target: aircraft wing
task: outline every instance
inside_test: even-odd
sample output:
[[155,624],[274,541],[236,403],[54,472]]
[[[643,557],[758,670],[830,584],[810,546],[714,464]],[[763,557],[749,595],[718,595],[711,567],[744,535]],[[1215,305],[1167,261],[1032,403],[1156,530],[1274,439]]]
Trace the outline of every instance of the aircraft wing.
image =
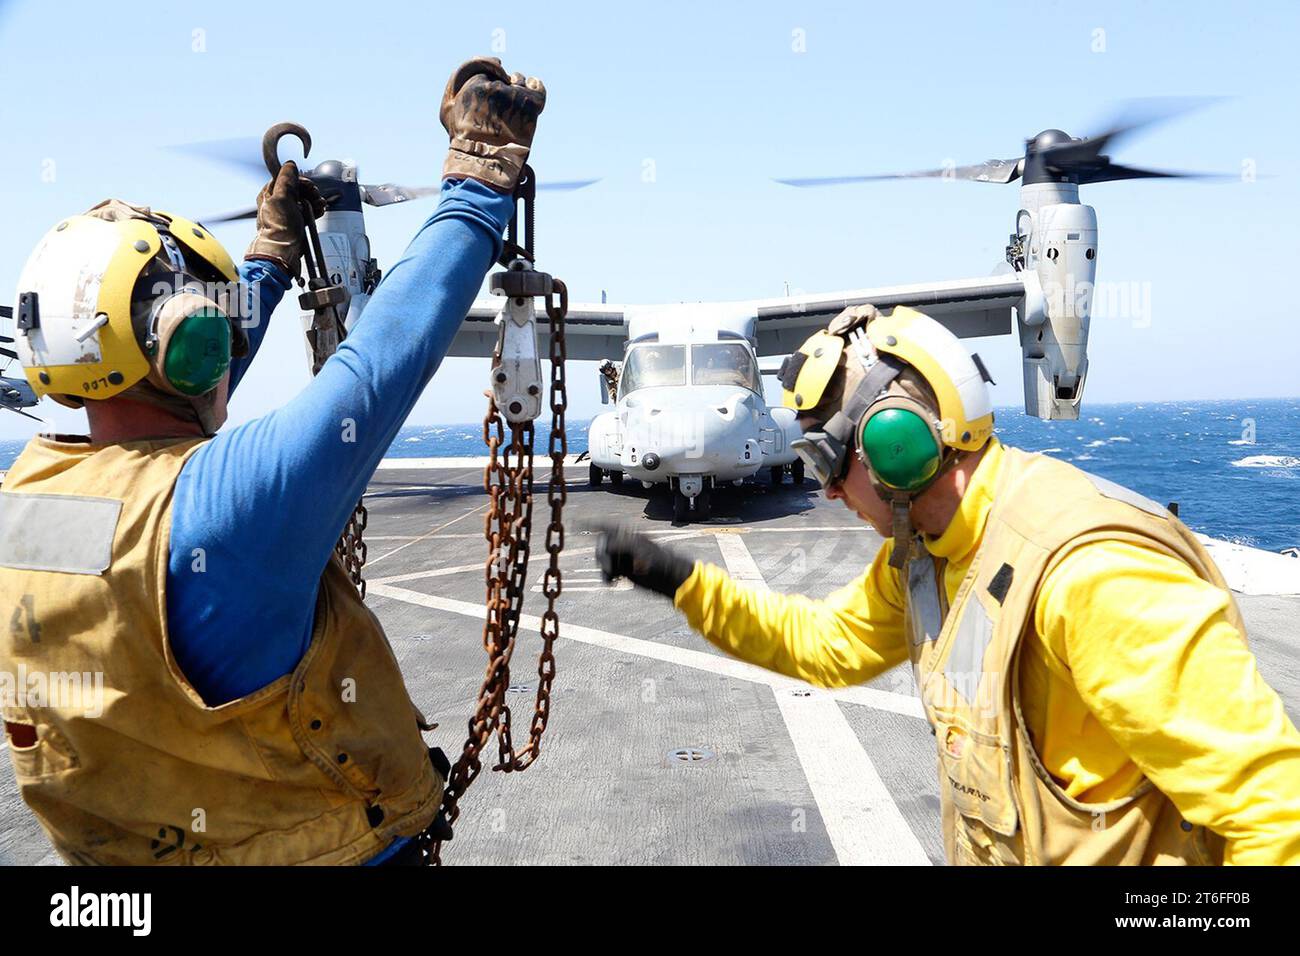
[[[565,320],[566,357],[577,360],[622,359],[627,335],[626,311],[623,306],[606,304],[583,304],[571,303]],[[462,357],[491,357],[498,335],[495,319],[501,310],[503,300],[495,297],[476,301],[454,338],[448,355]],[[538,300],[537,324],[540,350],[544,356],[550,353],[550,321]]]
[[1023,300],[1025,292],[1020,273],[1008,273],[989,277],[786,297],[750,302],[756,317],[757,351],[760,356],[788,354],[798,349],[805,339],[845,308],[868,303],[884,309],[900,306],[912,306],[939,321],[961,338],[1007,334],[1013,331],[1013,308]]
[[[870,302],[885,310],[900,305],[916,307],[945,325],[961,338],[1007,334],[1013,331],[1013,308],[1022,302],[1025,292],[1020,273],[978,278],[736,302],[697,304],[689,306],[755,316],[758,356],[785,355],[797,349],[805,339],[845,308]],[[662,311],[668,314],[680,306],[626,306],[606,304],[571,304],[566,322],[567,353],[570,358],[586,360],[622,359],[627,338],[629,313]],[[501,309],[500,300],[493,298],[477,300],[454,338],[448,355],[466,357],[490,357],[496,342],[495,318]],[[539,308],[538,321],[539,345],[544,355],[549,348],[549,320]]]

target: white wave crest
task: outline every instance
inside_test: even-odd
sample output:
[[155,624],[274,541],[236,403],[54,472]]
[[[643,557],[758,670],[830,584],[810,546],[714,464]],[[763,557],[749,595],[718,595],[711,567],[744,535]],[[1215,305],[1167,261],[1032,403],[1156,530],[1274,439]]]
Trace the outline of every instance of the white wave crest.
[[1231,462],[1232,466],[1247,468],[1300,468],[1300,457],[1280,455],[1253,455]]

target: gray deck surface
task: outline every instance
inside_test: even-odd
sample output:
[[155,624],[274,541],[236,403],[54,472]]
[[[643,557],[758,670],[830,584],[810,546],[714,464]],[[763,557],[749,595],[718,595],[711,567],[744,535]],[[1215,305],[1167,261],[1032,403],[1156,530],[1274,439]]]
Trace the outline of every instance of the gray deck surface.
[[[761,484],[717,492],[710,521],[674,529],[667,495],[635,487],[587,489],[585,463],[570,468],[562,625],[577,626],[557,644],[558,672],[552,718],[539,763],[521,776],[484,771],[465,799],[455,841],[444,851],[447,863],[708,864],[942,863],[933,739],[915,707],[911,677],[903,667],[869,685],[877,693],[813,694],[784,679],[729,660],[691,632],[667,600],[601,583],[591,553],[594,537],[576,529],[584,519],[614,515],[675,539],[684,552],[760,576],[771,588],[822,595],[859,574],[881,542],[840,504],[823,500],[811,485],[775,489]],[[451,755],[458,753],[484,666],[481,636],[484,497],[478,468],[380,470],[368,493],[370,605],[384,622],[415,700],[440,727],[428,737]],[[1283,695],[1293,720],[1300,718],[1300,668],[1295,665],[1300,598],[1238,597],[1264,677]],[[59,862],[17,794],[8,759],[0,761],[0,864]],[[522,626],[513,681],[533,685],[539,638]],[[526,687],[511,696],[523,738],[533,698]],[[688,764],[669,759],[670,752],[687,746],[710,752],[711,758]],[[540,615],[543,595],[530,591],[523,614]],[[529,584],[539,581],[545,553],[537,549]]]

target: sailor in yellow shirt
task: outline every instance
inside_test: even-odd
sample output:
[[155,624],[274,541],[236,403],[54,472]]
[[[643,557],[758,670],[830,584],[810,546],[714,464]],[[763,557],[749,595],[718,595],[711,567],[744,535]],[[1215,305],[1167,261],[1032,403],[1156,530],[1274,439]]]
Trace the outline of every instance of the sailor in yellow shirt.
[[665,593],[701,635],[735,657],[820,686],[856,685],[910,660],[937,743],[944,839],[948,859],[955,864],[1300,864],[1300,737],[1276,694],[1260,677],[1231,593],[1200,543],[1169,511],[1130,491],[1056,460],[1003,446],[992,435],[992,413],[983,366],[941,324],[903,307],[886,316],[861,306],[848,310],[804,345],[781,370],[786,404],[800,411],[800,454],[831,499],[840,500],[887,539],[863,575],[821,600],[746,587],[712,564],[689,561],[624,528],[607,527],[597,554],[605,574]]

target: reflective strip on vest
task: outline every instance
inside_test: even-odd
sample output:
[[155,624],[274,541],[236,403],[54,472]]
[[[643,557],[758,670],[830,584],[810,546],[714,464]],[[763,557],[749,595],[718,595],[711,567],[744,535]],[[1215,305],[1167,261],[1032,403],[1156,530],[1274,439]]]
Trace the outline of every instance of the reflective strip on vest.
[[996,706],[996,702],[980,702],[979,689],[985,670],[984,660],[986,652],[993,639],[994,630],[993,623],[983,604],[975,594],[971,594],[957,624],[952,646],[944,665],[943,672],[947,681],[969,706],[985,710]]
[[1082,472],[1103,496],[1126,503],[1159,518],[1166,518],[1171,517],[1169,511],[1152,500],[1132,490],[1106,479],[1088,472]]
[[943,623],[943,616],[940,610],[938,584],[936,578],[934,562],[927,553],[908,562],[908,619],[912,631],[910,638],[914,646],[938,639]]
[[0,565],[18,569],[98,575],[108,569],[111,563],[113,542],[122,502],[114,499],[66,495],[0,493]]

